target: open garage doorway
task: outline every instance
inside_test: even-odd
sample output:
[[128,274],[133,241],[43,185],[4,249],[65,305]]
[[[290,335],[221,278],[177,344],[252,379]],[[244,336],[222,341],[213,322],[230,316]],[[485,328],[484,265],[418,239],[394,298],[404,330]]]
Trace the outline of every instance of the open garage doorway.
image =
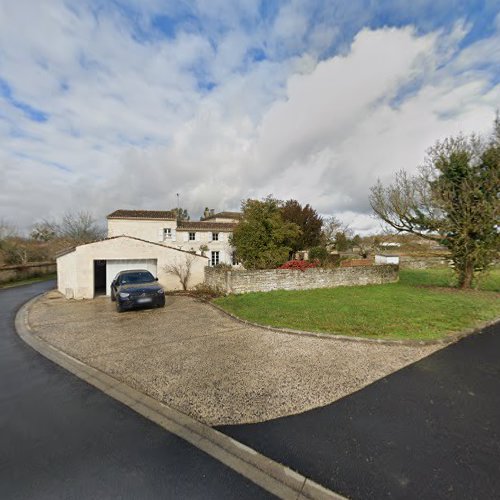
[[106,289],[106,282],[107,284],[106,275],[106,260],[94,260],[94,296],[102,295],[106,295],[107,290]]

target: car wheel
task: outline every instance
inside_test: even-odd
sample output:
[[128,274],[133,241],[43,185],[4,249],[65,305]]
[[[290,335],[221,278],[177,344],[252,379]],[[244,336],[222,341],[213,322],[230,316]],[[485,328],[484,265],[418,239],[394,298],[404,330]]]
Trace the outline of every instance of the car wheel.
[[111,301],[116,301],[116,296],[112,288],[111,290]]
[[119,301],[116,301],[116,309],[118,313],[122,313],[124,310],[120,304]]

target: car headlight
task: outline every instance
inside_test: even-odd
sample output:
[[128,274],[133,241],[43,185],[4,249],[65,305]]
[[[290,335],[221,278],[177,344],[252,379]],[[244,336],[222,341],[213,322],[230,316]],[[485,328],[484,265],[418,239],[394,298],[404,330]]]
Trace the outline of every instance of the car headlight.
[[162,289],[161,289],[156,292],[159,294],[164,294],[164,290]]
[[127,298],[131,295],[129,293],[125,292],[120,292],[119,295],[121,298]]

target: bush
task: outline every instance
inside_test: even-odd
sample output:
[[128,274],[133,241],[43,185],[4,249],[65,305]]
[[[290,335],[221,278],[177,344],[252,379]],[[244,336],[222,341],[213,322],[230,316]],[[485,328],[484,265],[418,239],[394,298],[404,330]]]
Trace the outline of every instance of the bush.
[[324,247],[320,246],[315,246],[317,247],[312,247],[309,251],[309,260],[312,261],[319,261],[323,266],[327,260],[329,256],[329,254],[328,250]]
[[295,260],[291,260],[278,267],[278,269],[285,269],[305,271],[305,269],[314,268],[318,267],[320,263],[317,260],[315,261]]
[[233,268],[230,264],[224,263],[220,263],[214,266],[213,267],[220,270],[225,270],[229,271],[233,269]]
[[219,288],[210,286],[205,283],[200,283],[194,287],[194,288],[190,293],[201,299],[208,300],[216,298],[225,295],[223,291]]

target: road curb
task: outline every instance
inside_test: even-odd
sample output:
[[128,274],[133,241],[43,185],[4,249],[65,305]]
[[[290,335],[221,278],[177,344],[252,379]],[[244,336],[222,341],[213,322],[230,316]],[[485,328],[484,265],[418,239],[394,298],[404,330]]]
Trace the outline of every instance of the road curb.
[[446,346],[456,342],[469,335],[480,331],[500,321],[500,317],[482,323],[475,327],[453,334],[446,338],[433,340],[402,340],[380,339],[373,339],[361,337],[343,335],[338,333],[326,333],[305,331],[271,326],[252,322],[241,318],[225,310],[221,307],[208,300],[202,300],[207,304],[219,312],[235,321],[245,325],[291,335],[311,337],[332,340],[363,343],[416,347],[438,345]]
[[16,331],[23,341],[42,355],[108,395],[126,405],[138,413],[159,425],[168,431],[182,438],[279,498],[297,500],[302,499],[321,500],[334,499],[338,500],[346,498],[325,488],[306,477],[279,463],[274,461],[245,445],[201,422],[140,392],[103,372],[92,367],[61,351],[35,335],[30,328],[28,318],[30,308],[46,294],[42,294],[27,302],[18,310],[15,320]]

